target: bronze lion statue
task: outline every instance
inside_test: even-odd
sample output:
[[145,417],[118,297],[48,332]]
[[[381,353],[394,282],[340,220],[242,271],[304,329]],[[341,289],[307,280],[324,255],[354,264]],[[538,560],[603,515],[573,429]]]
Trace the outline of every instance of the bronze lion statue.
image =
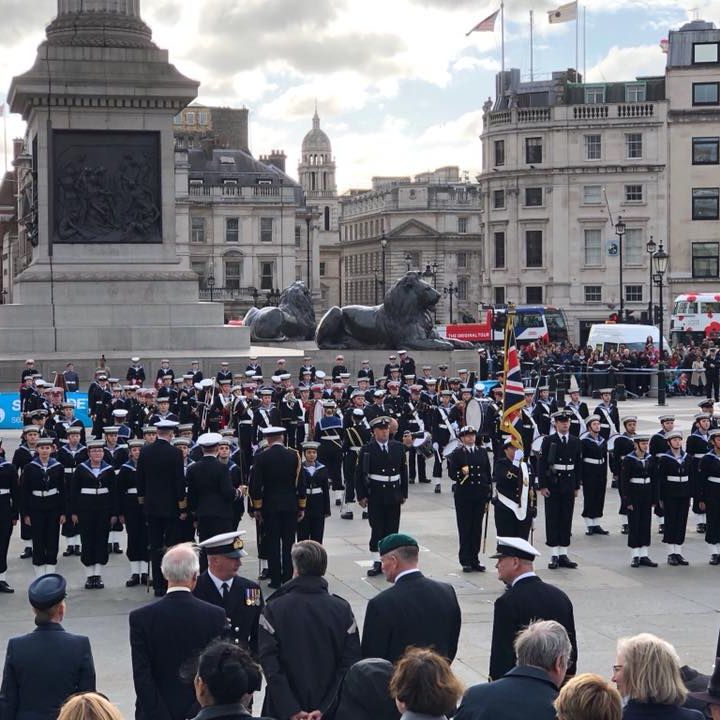
[[244,318],[244,325],[251,329],[251,342],[297,340],[312,340],[314,336],[316,323],[314,311],[309,291],[302,281],[296,281],[281,293],[277,307],[271,306],[260,308],[253,307],[249,309]]
[[393,349],[399,347],[417,350],[451,350],[455,348],[473,348],[470,342],[440,338],[434,328],[433,311],[441,296],[435,289],[421,279],[418,272],[407,272],[388,291],[382,304],[377,306],[359,306],[331,307],[319,322],[315,341],[320,349]]

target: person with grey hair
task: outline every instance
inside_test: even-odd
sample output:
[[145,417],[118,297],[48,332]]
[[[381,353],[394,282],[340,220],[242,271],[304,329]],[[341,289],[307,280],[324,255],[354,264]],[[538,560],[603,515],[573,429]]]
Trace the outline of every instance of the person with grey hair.
[[494,720],[499,717],[505,720],[524,720],[531,716],[536,720],[555,720],[554,701],[565,678],[572,651],[570,639],[566,630],[559,622],[552,620],[540,620],[531,623],[515,637],[514,647],[518,664],[497,681],[471,687],[465,695],[454,720]]
[[270,597],[260,619],[259,637],[259,657],[267,683],[263,715],[284,720],[318,720],[327,714],[334,701],[346,672],[360,657],[360,644],[357,624],[348,601],[328,592],[328,584],[324,577],[327,567],[327,554],[322,545],[310,539],[295,543],[291,551],[294,577]]
[[192,594],[199,572],[199,562],[196,548],[190,542],[171,547],[162,558],[161,571],[168,585],[167,594],[158,601],[132,611],[129,616],[130,638],[133,676],[136,695],[136,720],[184,720],[195,715],[198,709],[192,685],[183,683],[180,676],[181,667],[195,658],[210,642],[225,632],[227,623],[225,611],[221,608],[196,598]]

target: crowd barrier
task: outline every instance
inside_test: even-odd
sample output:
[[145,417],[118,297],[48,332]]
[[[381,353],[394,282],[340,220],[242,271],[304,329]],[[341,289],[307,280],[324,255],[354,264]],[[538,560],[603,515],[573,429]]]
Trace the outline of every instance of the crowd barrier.
[[[0,429],[11,429],[20,430],[23,426],[21,414],[20,400],[18,392],[5,392],[0,394]],[[87,393],[77,392],[66,393],[66,400],[75,406],[75,417],[79,419],[87,426],[93,425],[88,415],[88,407]]]

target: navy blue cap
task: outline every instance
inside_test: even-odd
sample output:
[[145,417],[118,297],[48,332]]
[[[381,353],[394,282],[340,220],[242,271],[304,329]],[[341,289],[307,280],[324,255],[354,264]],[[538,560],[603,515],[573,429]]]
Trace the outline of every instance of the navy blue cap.
[[62,601],[66,596],[66,580],[61,574],[51,573],[39,577],[34,580],[29,587],[28,592],[28,596],[31,606],[38,610],[47,610]]

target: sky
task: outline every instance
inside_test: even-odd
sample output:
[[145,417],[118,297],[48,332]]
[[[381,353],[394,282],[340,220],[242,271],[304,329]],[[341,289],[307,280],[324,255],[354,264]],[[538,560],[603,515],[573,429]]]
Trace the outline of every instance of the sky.
[[[482,103],[494,93],[495,74],[500,68],[500,22],[493,33],[465,33],[500,5],[476,0],[141,0],[141,12],[158,46],[169,50],[170,60],[184,74],[200,81],[199,103],[250,108],[250,148],[256,157],[278,147],[287,153],[289,175],[296,177],[301,140],[310,127],[316,100],[323,129],[329,134],[336,159],[338,190],[368,187],[375,175],[412,175],[446,165],[456,165],[472,179],[481,168],[479,135],[482,129]],[[580,70],[586,62],[588,81],[618,80],[663,73],[665,59],[658,42],[694,16],[720,24],[720,0],[586,0],[586,50],[582,49],[582,22],[580,26]],[[575,22],[549,25],[546,13],[565,0],[505,0],[505,65],[520,68],[523,79],[530,79],[529,10],[534,10],[534,67],[536,80],[575,65]],[[30,68],[45,28],[56,12],[57,0],[0,0],[4,31],[0,40],[0,103],[4,98],[12,77]],[[23,133],[23,123],[17,115],[7,117],[8,144]],[[4,148],[0,147],[0,168],[5,166]]]

